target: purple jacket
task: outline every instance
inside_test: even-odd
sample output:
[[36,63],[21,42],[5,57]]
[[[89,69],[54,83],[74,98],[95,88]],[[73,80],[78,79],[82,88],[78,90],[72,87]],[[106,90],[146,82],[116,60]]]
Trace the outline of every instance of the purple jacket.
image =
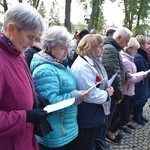
[[39,149],[33,133],[33,125],[29,123],[26,123],[26,110],[29,110],[33,108],[33,101],[34,103],[32,92],[29,81],[24,70],[24,65],[31,78],[31,75],[27,65],[21,53],[17,51],[16,50],[11,43],[8,43],[8,39],[1,34],[0,35],[0,149],[3,150],[37,150]]
[[[124,95],[132,96],[135,95],[135,83],[137,83],[144,79],[143,76],[135,77],[136,76],[129,78],[125,81],[125,82],[123,86],[123,91]],[[132,74],[132,73],[136,73],[137,71],[136,65],[135,65],[134,61],[134,57],[125,52],[121,51],[120,53],[121,55],[125,70],[125,72],[128,72]]]

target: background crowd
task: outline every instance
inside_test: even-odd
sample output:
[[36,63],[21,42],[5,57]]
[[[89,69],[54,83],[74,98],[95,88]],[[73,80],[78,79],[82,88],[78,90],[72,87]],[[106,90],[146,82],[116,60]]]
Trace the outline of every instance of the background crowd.
[[[143,108],[148,100],[150,92],[150,79],[148,71],[150,66],[150,41],[145,35],[138,35],[134,37],[131,31],[125,27],[115,28],[109,28],[106,33],[105,37],[97,33],[96,28],[89,31],[85,29],[76,33],[72,36],[65,27],[59,26],[51,26],[44,32],[42,19],[38,12],[31,7],[24,4],[19,4],[9,9],[5,14],[4,19],[3,29],[0,35],[0,57],[1,61],[0,66],[0,120],[0,149],[5,150],[82,150],[84,149],[88,150],[108,150],[111,144],[119,144],[123,138],[122,131],[130,135],[136,127],[132,124],[132,120],[139,124],[144,126],[148,122],[143,113]],[[74,104],[65,108],[49,113],[43,110],[45,106],[69,99],[70,98],[75,98]],[[112,84],[109,84],[109,80],[116,72],[117,74]],[[142,74],[135,74],[139,72]]]

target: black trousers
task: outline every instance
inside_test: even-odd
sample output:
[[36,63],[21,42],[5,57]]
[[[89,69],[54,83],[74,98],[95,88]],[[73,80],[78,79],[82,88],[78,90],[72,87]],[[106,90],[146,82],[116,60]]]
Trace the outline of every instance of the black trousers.
[[122,100],[120,104],[117,104],[117,107],[116,107],[114,115],[112,120],[111,125],[109,129],[110,131],[114,133],[115,132],[122,126],[125,126],[129,121],[130,116],[131,112],[131,110],[132,110],[135,103],[135,101],[134,96],[130,96],[124,95],[124,99]]
[[121,126],[125,126],[128,122],[129,124],[130,115],[134,105],[135,105],[135,100],[134,96],[130,96],[124,95],[124,98],[119,105],[118,111],[119,109],[119,115],[121,122]]
[[71,150],[84,150],[82,149],[88,150],[92,150],[92,149],[94,142],[98,127],[97,125],[96,127],[86,128],[79,128],[79,133],[78,137],[74,140],[74,142],[73,146]]
[[110,131],[114,133],[119,129],[120,125],[120,120],[118,118],[119,115],[118,110],[118,104],[114,103],[116,102],[112,100],[111,107],[111,112],[108,118],[109,118],[108,121],[109,122],[108,125],[108,131]]

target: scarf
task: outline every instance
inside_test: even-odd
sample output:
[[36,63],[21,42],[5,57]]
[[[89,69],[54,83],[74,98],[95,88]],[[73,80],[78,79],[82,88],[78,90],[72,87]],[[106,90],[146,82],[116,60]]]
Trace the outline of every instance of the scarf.
[[[102,59],[100,58],[92,57],[92,60],[94,64],[95,68],[100,76],[102,76],[102,79],[107,78],[107,80],[101,83],[100,85],[100,89],[101,89],[105,90],[107,87],[107,85],[108,77],[105,69],[102,63]],[[108,96],[107,101],[102,104],[104,112],[105,115],[109,115],[110,113],[110,109],[111,99],[108,93]]]
[[106,81],[101,83],[100,88],[101,89],[106,89],[106,85],[108,85],[106,83],[108,79],[108,77],[105,69],[102,63],[102,59],[94,57],[92,57],[92,60],[94,64],[94,66],[97,71],[99,75],[102,79],[107,78],[107,80]]

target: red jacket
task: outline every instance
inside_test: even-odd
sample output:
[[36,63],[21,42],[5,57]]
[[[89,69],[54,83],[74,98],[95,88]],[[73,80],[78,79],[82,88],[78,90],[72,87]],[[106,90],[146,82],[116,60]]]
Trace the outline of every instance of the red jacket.
[[28,67],[21,53],[17,51],[16,50],[13,46],[12,44],[8,43],[8,39],[1,34],[0,35],[0,149],[3,150],[38,150],[38,146],[33,133],[33,125],[29,123],[26,123],[26,110],[29,110],[33,108],[33,104],[34,102],[33,98],[32,91],[28,78],[24,69],[24,65],[31,78],[31,75]]

